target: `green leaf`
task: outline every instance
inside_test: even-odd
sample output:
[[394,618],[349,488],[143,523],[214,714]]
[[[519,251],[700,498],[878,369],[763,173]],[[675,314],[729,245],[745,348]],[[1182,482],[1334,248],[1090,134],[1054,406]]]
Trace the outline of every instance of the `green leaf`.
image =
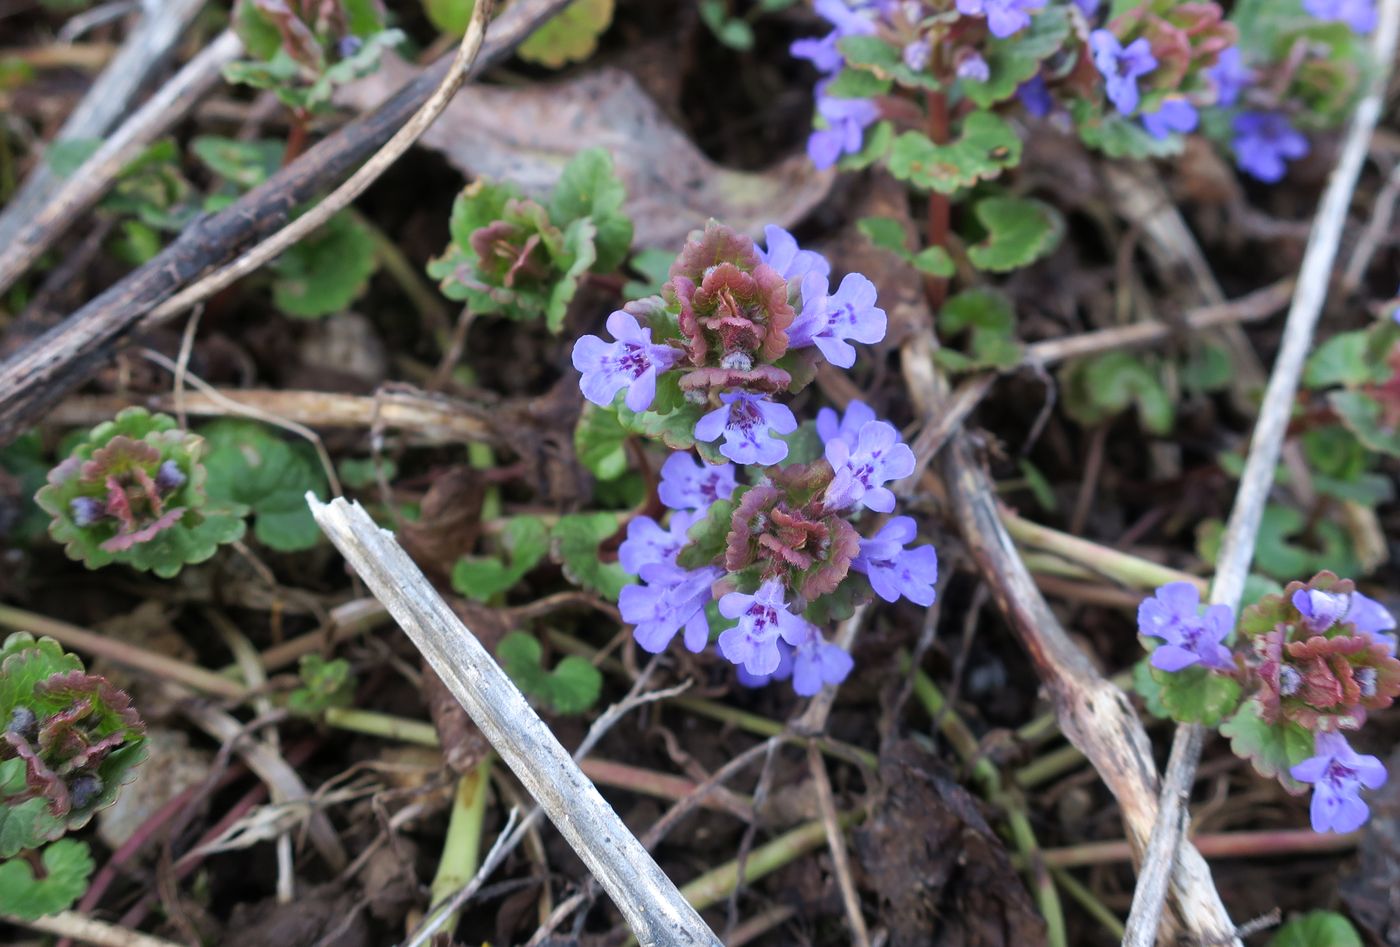
[[864,169],[885,158],[891,149],[894,136],[893,124],[886,119],[876,123],[866,132],[861,150],[857,153],[844,156],[838,163],[837,168],[841,171],[855,171]]
[[1282,926],[1270,942],[1269,947],[1363,947],[1363,940],[1349,920],[1336,912],[1316,910],[1295,918]]
[[612,23],[614,0],[575,0],[534,31],[517,49],[517,54],[521,59],[551,68],[559,68],[571,62],[581,62],[591,56],[597,47],[598,39]]
[[80,168],[101,146],[102,140],[98,138],[66,138],[56,140],[49,144],[44,151],[43,158],[52,173],[61,178],[68,178]]
[[978,288],[964,291],[948,299],[937,318],[937,328],[944,339],[948,341],[964,331],[971,331],[966,354],[949,349],[939,349],[934,358],[950,370],[959,371],[977,368],[1010,368],[1020,363],[1022,349],[1015,335],[1015,314],[1010,300],[998,290]]
[[347,707],[352,704],[356,682],[349,662],[344,659],[325,660],[320,654],[310,653],[301,658],[299,664],[299,674],[302,684],[287,695],[287,709],[294,714],[306,717],[318,717],[331,707]]
[[1101,424],[1135,405],[1140,422],[1151,433],[1164,434],[1171,429],[1174,417],[1174,406],[1155,369],[1144,356],[1126,352],[1112,352],[1104,355],[1073,361],[1062,370],[1061,377],[1066,409],[1075,420],[1087,426]]
[[1228,351],[1224,346],[1207,342],[1199,342],[1192,347],[1181,367],[1180,379],[1184,387],[1195,393],[1207,393],[1221,391],[1228,387],[1236,371]]
[[[337,463],[337,473],[343,485],[355,489],[360,489],[377,484],[378,478],[375,468],[375,458],[344,458]],[[379,462],[386,482],[392,482],[397,475],[397,466],[393,460],[388,458],[380,458]]]
[[624,286],[622,291],[624,299],[631,300],[660,293],[662,287],[669,277],[669,268],[676,255],[672,251],[656,248],[639,251],[628,260],[628,267],[635,273],[641,276],[642,280],[630,280]]
[[751,26],[743,19],[729,17],[727,0],[700,0],[699,9],[701,18],[723,45],[739,51],[749,51],[754,46],[754,34]]
[[1038,200],[1008,197],[994,197],[981,200],[975,205],[974,213],[987,234],[985,240],[968,248],[968,256],[973,264],[984,271],[1005,272],[1026,266],[1053,251],[1060,241],[1063,231],[1063,220],[1054,208]]
[[303,442],[289,442],[260,422],[232,418],[217,420],[200,428],[210,451],[205,462],[208,473],[206,488],[211,500],[250,506],[254,515],[254,536],[271,549],[287,552],[309,549],[318,544],[321,534],[305,501],[307,490],[324,499],[327,495],[326,480],[313,450]]
[[694,434],[694,426],[705,410],[705,406],[687,402],[665,413],[650,410],[639,413],[633,413],[623,405],[615,406],[619,422],[626,430],[650,439],[659,439],[671,450],[686,450],[696,445]]
[[946,145],[936,145],[920,132],[907,131],[895,139],[889,161],[890,172],[896,177],[919,188],[947,194],[999,176],[1004,169],[1018,165],[1023,145],[1012,128],[1000,117],[988,111],[974,111],[964,119],[959,138]]
[[871,98],[889,94],[892,83],[890,79],[880,77],[868,71],[843,67],[824,89],[825,96],[837,98]]
[[556,263],[565,263],[562,274],[551,288],[545,309],[546,325],[551,332],[557,333],[562,329],[568,306],[576,293],[579,283],[586,272],[594,266],[596,259],[596,230],[594,222],[587,217],[570,222],[564,234],[564,245],[567,256],[562,260],[556,256]]
[[473,0],[422,0],[424,11],[430,23],[441,33],[453,36],[460,36],[465,32],[475,5]]
[[619,477],[628,470],[628,461],[625,446],[628,433],[619,423],[616,412],[609,408],[601,408],[591,403],[586,403],[574,432],[574,446],[581,463],[600,480],[611,480]]
[[0,915],[9,915],[25,920],[32,920],[66,910],[86,891],[89,877],[95,866],[87,845],[77,840],[64,839],[45,846],[41,857],[45,878],[37,879],[29,863],[21,858],[12,858],[0,864]]
[[0,446],[0,475],[7,477],[14,486],[18,515],[8,526],[8,531],[0,527],[0,537],[17,544],[32,542],[42,536],[49,518],[33,499],[34,494],[45,484],[49,465],[44,458],[41,440],[36,430],[21,435],[8,445]]
[[1387,376],[1387,366],[1368,357],[1368,333],[1364,331],[1343,332],[1330,338],[1311,353],[1306,363],[1303,378],[1304,384],[1311,388],[1323,388],[1341,385],[1351,386],[1384,381]]
[[[1241,691],[1240,685],[1234,679],[1199,666],[1192,666],[1176,672],[1166,672],[1149,666],[1147,675],[1156,687],[1156,693],[1149,703],[1155,713],[1165,709],[1165,715],[1180,723],[1199,723],[1213,727],[1238,707]],[[1143,639],[1144,646],[1154,651],[1158,645],[1155,639]]]
[[920,271],[934,277],[946,278],[955,274],[955,266],[951,257],[943,247],[931,246],[917,253],[912,252],[905,247],[907,238],[903,224],[893,218],[869,217],[861,220],[857,226],[876,246],[894,253]]
[[1231,741],[1231,747],[1236,756],[1249,761],[1260,775],[1266,778],[1277,778],[1286,790],[1296,795],[1306,791],[1306,786],[1293,779],[1288,773],[1291,767],[1312,756],[1314,749],[1313,735],[1297,723],[1283,719],[1271,726],[1260,717],[1257,700],[1249,699],[1243,703],[1233,716],[1221,723],[1219,730],[1222,735]]
[[691,525],[687,531],[689,542],[678,554],[677,563],[684,568],[695,569],[710,565],[724,552],[727,536],[730,531],[733,511],[748,487],[739,487],[730,499],[714,501],[707,509],[704,516]]
[[877,78],[890,80],[905,87],[932,90],[940,88],[939,82],[929,72],[913,70],[903,62],[900,49],[880,37],[873,35],[853,35],[840,39],[837,45],[848,66],[872,72]]
[[378,267],[373,238],[368,230],[343,211],[331,217],[327,223],[284,253],[270,268],[277,274],[272,287],[274,305],[285,314],[300,318],[316,318],[343,311],[365,292],[371,276]]
[[635,578],[629,575],[617,561],[603,562],[600,557],[599,545],[616,534],[621,523],[618,514],[605,512],[571,514],[561,517],[551,533],[552,557],[560,563],[567,578],[576,585],[595,592],[610,600],[616,600],[622,588],[635,582]]
[[626,195],[625,187],[615,173],[611,156],[602,148],[591,148],[580,152],[565,166],[552,194],[548,209],[551,218],[557,226],[563,227],[580,218],[591,218],[596,229],[596,259],[592,266],[597,272],[609,272],[617,268],[625,258],[631,244],[633,233],[632,223],[622,210]]
[[1041,63],[1061,50],[1070,30],[1069,18],[1065,10],[1051,6],[1036,13],[1029,27],[1005,39],[990,39],[984,42],[983,57],[988,64],[989,77],[986,82],[963,81],[962,88],[967,98],[979,107],[988,108],[1013,96],[1020,85],[1034,76],[1039,70]]
[[1382,406],[1376,399],[1363,391],[1337,390],[1328,394],[1328,402],[1349,430],[1369,449],[1395,457],[1400,457],[1400,427],[1390,427],[1385,424]]
[[190,141],[190,151],[215,174],[237,186],[241,190],[249,190],[265,182],[280,166],[285,147],[282,142],[268,140],[246,141],[218,136],[199,136]]
[[1070,111],[1080,137],[1087,146],[1094,148],[1113,158],[1134,158],[1167,157],[1180,153],[1184,146],[1183,135],[1170,135],[1164,139],[1153,138],[1136,120],[1122,116],[1114,109],[1105,110],[1104,105],[1081,99],[1071,102]]
[[1162,700],[1160,684],[1154,676],[1149,657],[1144,657],[1133,666],[1132,678],[1134,691],[1143,698],[1146,707],[1153,716],[1160,719],[1170,719],[1170,712]]
[[1018,461],[1018,468],[1026,481],[1026,485],[1043,511],[1054,513],[1058,510],[1058,500],[1049,482],[1042,472],[1029,461],[1023,458]]
[[538,564],[549,548],[549,531],[542,520],[531,516],[517,516],[507,520],[499,541],[506,558],[486,557],[464,557],[455,564],[451,578],[453,588],[460,594],[477,601],[485,602],[510,589]]
[[564,657],[551,672],[542,668],[542,651],[540,643],[531,635],[516,631],[508,634],[497,644],[496,653],[503,668],[524,694],[557,715],[573,715],[582,713],[593,707],[601,692],[602,676],[598,669],[581,657],[572,655]]

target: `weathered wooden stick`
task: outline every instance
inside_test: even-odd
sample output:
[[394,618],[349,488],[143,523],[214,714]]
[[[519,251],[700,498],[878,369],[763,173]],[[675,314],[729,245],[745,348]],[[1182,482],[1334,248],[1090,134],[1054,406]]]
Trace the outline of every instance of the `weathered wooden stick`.
[[360,506],[338,498],[325,505],[309,492],[306,499],[318,524],[381,601],[560,832],[611,897],[642,945],[720,945],[719,940],[626,827],[487,651],[469,631],[389,533],[379,528]]

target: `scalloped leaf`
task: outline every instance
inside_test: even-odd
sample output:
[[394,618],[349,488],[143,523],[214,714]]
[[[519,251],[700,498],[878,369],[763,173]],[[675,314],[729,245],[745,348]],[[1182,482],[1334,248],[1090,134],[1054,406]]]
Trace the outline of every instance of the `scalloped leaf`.
[[581,714],[592,708],[601,693],[602,675],[590,662],[576,655],[565,656],[552,670],[545,670],[542,664],[542,649],[538,640],[529,634],[515,631],[506,635],[496,646],[496,655],[505,671],[527,697],[543,705],[552,713],[563,715]]
[[314,548],[322,538],[304,498],[308,490],[324,500],[327,495],[326,479],[312,449],[303,442],[288,442],[263,423],[231,418],[218,420],[199,429],[208,444],[206,489],[211,500],[250,507],[254,515],[253,533],[259,541],[274,549],[285,552]]
[[749,488],[740,486],[728,500],[717,500],[710,505],[703,517],[691,525],[687,531],[688,544],[682,548],[676,562],[685,569],[696,569],[711,565],[723,554],[730,529],[733,512],[739,501]]
[[1064,225],[1060,214],[1053,207],[1039,200],[1009,197],[994,197],[981,200],[975,205],[974,214],[988,235],[982,241],[968,248],[968,257],[979,269],[992,272],[1005,272],[1028,265],[1053,251],[1061,239]]
[[1296,723],[1283,719],[1274,725],[1267,724],[1260,715],[1257,702],[1251,698],[1241,704],[1239,710],[1219,725],[1220,734],[1230,740],[1232,751],[1241,758],[1249,761],[1260,775],[1266,778],[1277,778],[1286,790],[1295,795],[1300,795],[1307,791],[1307,785],[1294,780],[1289,774],[1290,768],[1313,755],[1314,741],[1311,733]]
[[1145,356],[1129,352],[1112,352],[1104,355],[1072,361],[1060,372],[1066,409],[1075,420],[1087,426],[1101,424],[1131,407],[1135,407],[1141,424],[1149,433],[1164,434],[1170,430],[1174,421],[1174,406],[1156,371]]
[[549,531],[542,520],[531,516],[516,516],[507,521],[499,540],[505,557],[463,557],[454,565],[451,580],[454,589],[460,594],[477,601],[485,602],[515,586],[528,572],[534,568],[549,550]]
[[1384,422],[1382,406],[1376,399],[1363,391],[1349,390],[1339,390],[1328,393],[1328,402],[1345,425],[1368,449],[1400,458],[1400,427],[1387,427]]
[[64,839],[45,846],[41,856],[45,877],[38,879],[28,862],[21,858],[13,858],[0,864],[0,914],[30,920],[58,913],[71,907],[86,890],[89,878],[95,866],[87,845],[81,841]]
[[276,275],[272,284],[273,304],[284,314],[298,318],[318,318],[344,311],[365,292],[378,264],[374,239],[368,230],[348,213],[342,212],[333,216],[322,226],[286,251],[270,268]]
[[1169,157],[1180,153],[1184,147],[1184,136],[1170,135],[1164,139],[1153,138],[1137,121],[1120,115],[1113,108],[1105,111],[1102,105],[1081,99],[1071,103],[1070,112],[1081,140],[1088,146],[1096,149],[1113,158],[1130,158]]
[[1384,381],[1390,375],[1386,366],[1369,357],[1369,332],[1362,330],[1336,334],[1318,347],[1308,356],[1303,377],[1304,384],[1312,388],[1323,388],[1344,385],[1350,386]]
[[1295,918],[1283,925],[1269,943],[1269,947],[1363,947],[1363,940],[1349,920],[1336,912],[1316,910]]
[[949,278],[955,274],[957,268],[947,250],[940,246],[931,246],[916,253],[906,249],[907,236],[903,224],[893,218],[879,217],[866,217],[859,222],[858,227],[876,246],[894,253],[921,272],[937,278]]
[[353,703],[356,680],[348,660],[344,659],[327,660],[319,654],[311,653],[301,657],[298,668],[301,685],[287,695],[287,709],[294,714],[306,717],[318,717],[331,707],[347,707]]
[[625,446],[628,432],[619,421],[616,411],[611,408],[601,408],[590,402],[586,402],[574,432],[575,451],[581,463],[600,481],[614,480],[627,472],[629,464]]
[[[1213,727],[1239,706],[1241,687],[1235,679],[1198,666],[1189,667],[1177,672],[1167,672],[1151,667],[1149,662],[1141,662],[1134,670],[1134,683],[1141,686],[1140,691],[1148,701],[1149,707],[1154,714],[1168,717],[1180,723],[1199,723]],[[1147,667],[1147,678],[1155,687],[1155,693],[1140,676],[1138,668]],[[1142,639],[1149,653],[1160,644],[1153,639]]]
[[617,176],[611,156],[603,148],[590,148],[578,153],[564,168],[552,194],[548,207],[551,219],[561,228],[574,220],[590,218],[596,229],[595,245],[596,257],[591,266],[597,272],[609,272],[617,268],[626,257],[632,241],[633,227],[631,220],[622,211],[626,195],[625,187]]
[[591,56],[597,48],[598,40],[611,24],[614,10],[614,0],[575,0],[534,31],[517,49],[517,55],[523,60],[556,69],[573,62],[582,62]]
[[850,68],[872,72],[878,79],[887,79],[909,88],[937,90],[941,85],[929,72],[914,70],[904,63],[899,49],[880,37],[872,35],[853,35],[844,37],[838,41],[838,48]]
[[937,318],[937,329],[946,342],[965,331],[970,333],[965,353],[946,348],[939,349],[934,357],[939,364],[952,371],[963,371],[980,368],[1007,369],[1020,363],[1023,349],[1015,335],[1016,325],[1014,309],[1009,299],[998,290],[978,288],[963,291],[947,300]]
[[619,423],[628,431],[648,438],[659,439],[671,450],[686,450],[697,445],[694,435],[695,424],[706,410],[705,406],[686,402],[665,413],[650,410],[639,413],[632,412],[623,405],[616,406]]
[[999,176],[1002,171],[1020,163],[1022,143],[1010,125],[997,115],[986,111],[975,111],[965,117],[958,138],[946,145],[936,145],[923,133],[912,131],[905,132],[895,139],[889,156],[889,169],[894,176],[919,188],[947,194]]
[[562,516],[551,532],[551,545],[553,558],[560,563],[567,578],[576,585],[595,592],[610,600],[616,600],[622,588],[636,582],[636,578],[627,573],[617,561],[603,562],[600,556],[599,544],[617,534],[620,524],[620,515],[608,512],[570,514]]

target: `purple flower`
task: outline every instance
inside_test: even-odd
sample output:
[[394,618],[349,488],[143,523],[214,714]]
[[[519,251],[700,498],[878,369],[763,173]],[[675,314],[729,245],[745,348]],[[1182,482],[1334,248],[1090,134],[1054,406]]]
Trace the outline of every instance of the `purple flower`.
[[1082,11],[1086,18],[1092,19],[1098,11],[1101,5],[1101,0],[1074,0],[1075,5]]
[[922,38],[906,43],[901,52],[901,59],[907,67],[915,72],[922,72],[927,66],[931,58],[932,48],[931,44],[927,38]]
[[794,645],[802,643],[813,631],[809,622],[788,610],[784,600],[784,587],[778,579],[769,579],[753,594],[730,592],[719,600],[719,611],[726,618],[737,620],[738,624],[720,634],[718,644],[721,654],[732,663],[742,664],[749,673],[756,675],[773,674],[781,661],[777,643],[780,638]]
[[980,82],[986,82],[990,77],[990,70],[985,58],[975,53],[971,53],[960,61],[957,66],[956,73],[957,77],[966,80]]
[[1139,606],[1138,617],[1139,631],[1145,636],[1160,638],[1166,642],[1153,651],[1151,664],[1162,671],[1175,672],[1196,664],[1211,668],[1230,670],[1234,668],[1233,653],[1222,643],[1234,625],[1233,611],[1226,605],[1210,605],[1203,616],[1199,614],[1200,597],[1197,588],[1189,582],[1173,582],[1156,589],[1154,598],[1144,600]]
[[845,440],[852,446],[856,443],[861,428],[866,422],[876,420],[876,415],[873,409],[860,401],[854,400],[848,404],[845,414],[838,419],[838,414],[833,408],[825,407],[819,410],[816,422],[816,430],[824,444],[838,438]]
[[867,576],[874,591],[884,601],[894,603],[901,595],[920,606],[931,606],[935,599],[934,584],[937,578],[937,557],[933,545],[924,545],[909,550],[904,547],[916,537],[916,528],[913,518],[900,516],[890,520],[870,539],[861,539],[859,554],[851,561],[851,567]]
[[74,524],[80,527],[86,527],[107,515],[107,509],[105,503],[99,498],[79,496],[70,501],[70,510]]
[[1310,15],[1323,21],[1343,22],[1355,33],[1362,35],[1370,33],[1375,27],[1377,19],[1374,0],[1303,0],[1303,9]]
[[832,439],[825,444],[825,457],[836,473],[824,494],[823,503],[828,510],[838,511],[852,508],[858,503],[875,512],[891,512],[895,504],[895,495],[882,484],[908,476],[913,472],[915,460],[912,450],[899,441],[898,433],[892,425],[883,421],[869,421],[861,427],[854,446],[843,438]]
[[1303,624],[1311,633],[1318,634],[1326,631],[1347,615],[1351,606],[1351,595],[1330,593],[1322,590],[1300,589],[1293,594],[1291,602],[1303,617]]
[[1306,137],[1295,129],[1283,113],[1248,111],[1236,115],[1233,125],[1234,135],[1233,146],[1239,168],[1259,180],[1269,183],[1281,181],[1286,169],[1286,161],[1302,158],[1309,152],[1309,146]]
[[1243,91],[1255,78],[1255,72],[1245,65],[1239,48],[1231,46],[1220,53],[1216,65],[1206,70],[1206,74],[1213,80],[1217,90],[1217,105],[1223,107],[1235,105]]
[[774,437],[771,432],[788,435],[797,429],[797,421],[789,408],[747,392],[721,393],[723,406],[705,415],[696,423],[695,436],[700,441],[713,442],[723,435],[724,441],[719,452],[737,464],[758,464],[766,466],[778,463],[787,456],[788,448],[786,443]]
[[1029,25],[1031,19],[1029,11],[1042,8],[1047,0],[957,0],[957,10],[964,15],[985,15],[992,35],[998,38],[1006,38]]
[[658,563],[643,566],[645,584],[624,586],[619,597],[619,608],[624,621],[634,625],[633,637],[643,649],[651,653],[659,653],[667,647],[677,631],[684,627],[684,645],[689,650],[698,654],[709,641],[709,627],[704,608],[711,597],[711,587],[724,573],[719,567],[713,566],[688,571]]
[[873,344],[883,339],[887,328],[887,314],[875,305],[877,293],[874,283],[859,273],[850,273],[845,276],[835,294],[827,296],[828,282],[824,275],[812,272],[802,279],[802,311],[788,329],[789,347],[795,349],[815,345],[830,363],[839,367],[848,368],[855,364],[856,350],[847,340]]
[[690,454],[683,452],[674,452],[661,467],[658,495],[662,503],[674,510],[701,513],[717,499],[728,499],[736,489],[735,469],[732,464],[709,464],[694,460]]
[[1315,755],[1291,768],[1290,773],[1296,781],[1314,784],[1310,812],[1313,831],[1346,833],[1358,828],[1368,819],[1369,807],[1360,797],[1360,788],[1377,789],[1387,781],[1387,774],[1383,764],[1375,756],[1356,754],[1341,733],[1320,731],[1315,738]]
[[1038,118],[1043,118],[1049,114],[1053,107],[1053,100],[1047,84],[1041,74],[1037,74],[1018,87],[1016,94],[1023,107],[1032,115]]
[[1378,602],[1359,592],[1354,592],[1351,597],[1351,603],[1346,615],[1346,620],[1352,623],[1358,631],[1369,636],[1374,640],[1386,644],[1393,655],[1396,649],[1396,638],[1392,633],[1397,627],[1396,620],[1385,607]]
[[1173,97],[1163,100],[1155,112],[1143,114],[1140,119],[1145,129],[1156,139],[1165,139],[1175,132],[1188,133],[1196,128],[1199,118],[1196,108],[1183,98]]
[[580,388],[588,400],[602,407],[610,406],[618,391],[627,387],[626,406],[634,412],[644,411],[654,400],[657,376],[677,363],[683,355],[682,350],[666,345],[652,344],[650,328],[642,328],[630,313],[618,309],[611,314],[606,323],[608,331],[617,341],[608,343],[593,335],[583,335],[575,344],[572,354],[573,367],[581,373]]
[[186,476],[181,470],[177,462],[173,460],[166,460],[159,466],[154,481],[158,492],[164,495],[174,491],[186,482]]
[[813,131],[808,140],[807,151],[809,158],[818,169],[825,169],[832,166],[845,154],[858,152],[862,146],[864,129],[877,120],[880,114],[879,108],[871,100],[859,98],[838,98],[822,95],[819,89],[817,97],[817,112],[827,126]]
[[795,41],[790,45],[790,52],[794,57],[809,60],[820,72],[828,74],[835,73],[843,66],[844,60],[838,48],[838,41],[846,36],[867,35],[875,32],[876,28],[873,20],[855,10],[843,0],[817,0],[814,10],[834,27],[832,32],[820,38],[808,38]]
[[756,688],[764,686],[776,680],[786,680],[792,676],[794,659],[794,648],[785,641],[781,639],[777,642],[779,653],[779,664],[772,673],[759,675],[750,673],[743,665],[737,666],[736,671],[737,680],[743,686],[749,688]]
[[810,633],[807,639],[794,647],[792,667],[793,690],[800,696],[810,697],[820,692],[825,685],[837,685],[843,682],[853,668],[854,663],[851,655],[837,645],[824,640],[814,627],[809,624]]
[[689,541],[685,531],[700,517],[692,513],[678,511],[672,514],[668,527],[664,528],[649,516],[636,516],[628,524],[627,537],[618,550],[619,562],[626,571],[633,575],[642,575],[645,566],[658,563],[674,568],[676,555]]
[[764,230],[767,250],[757,250],[759,258],[773,268],[785,279],[801,278],[809,273],[818,273],[826,277],[830,272],[830,264],[822,255],[814,251],[800,249],[795,239],[788,231],[774,225],[767,225]]
[[1107,96],[1121,114],[1128,115],[1136,110],[1139,102],[1138,78],[1154,70],[1158,64],[1145,37],[1141,37],[1124,47],[1113,33],[1105,29],[1096,29],[1090,35],[1090,45],[1095,66],[1105,79]]

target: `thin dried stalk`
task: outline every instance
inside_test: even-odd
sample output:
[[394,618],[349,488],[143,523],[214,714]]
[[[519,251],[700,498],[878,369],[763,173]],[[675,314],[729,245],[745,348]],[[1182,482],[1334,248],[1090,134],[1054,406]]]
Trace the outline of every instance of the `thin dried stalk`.
[[359,506],[339,498],[325,505],[308,493],[307,500],[319,525],[386,607],[581,859],[603,886],[643,945],[719,945],[717,938],[625,826],[491,656],[464,625],[389,533],[381,530]]

